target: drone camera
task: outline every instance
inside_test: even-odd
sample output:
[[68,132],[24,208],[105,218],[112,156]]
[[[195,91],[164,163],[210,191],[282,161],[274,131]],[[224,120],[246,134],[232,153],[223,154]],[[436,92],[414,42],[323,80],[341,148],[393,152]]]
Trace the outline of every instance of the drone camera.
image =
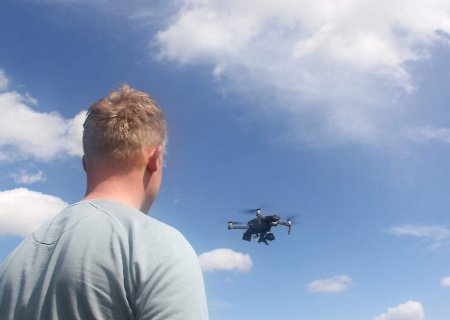
[[275,235],[273,233],[269,232],[265,235],[265,239],[269,241],[271,241],[275,240]]

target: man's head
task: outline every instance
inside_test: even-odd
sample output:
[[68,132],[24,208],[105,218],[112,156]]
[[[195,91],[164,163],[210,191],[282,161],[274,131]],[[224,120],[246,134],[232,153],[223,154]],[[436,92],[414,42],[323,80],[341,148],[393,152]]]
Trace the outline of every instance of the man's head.
[[[163,114],[154,100],[147,94],[131,88],[127,85],[123,85],[117,91],[111,92],[109,96],[96,102],[89,108],[86,120],[84,124],[83,142],[84,156],[84,163],[88,176],[88,193],[90,175],[93,185],[100,183],[111,176],[124,176],[133,172],[147,170],[149,177],[155,173],[161,176],[162,156],[167,138],[167,125]],[[154,189],[159,189],[159,185],[152,187]],[[155,159],[159,163],[153,163]]]
[[109,96],[96,102],[89,108],[87,118],[84,124],[83,143],[83,147],[86,161],[89,163],[96,158],[105,157],[110,161],[117,162],[124,162],[130,165],[130,166],[140,160],[143,148],[159,146],[164,146],[167,138],[167,125],[163,114],[157,104],[148,94],[133,89],[126,85],[122,85],[118,91],[111,92]]

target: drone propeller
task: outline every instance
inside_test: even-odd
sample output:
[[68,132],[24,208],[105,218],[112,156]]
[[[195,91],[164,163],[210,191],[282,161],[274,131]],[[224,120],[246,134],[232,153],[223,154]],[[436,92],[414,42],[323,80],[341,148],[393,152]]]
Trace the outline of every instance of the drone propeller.
[[292,224],[297,224],[298,222],[298,216],[289,216],[287,219],[287,221],[291,221]]

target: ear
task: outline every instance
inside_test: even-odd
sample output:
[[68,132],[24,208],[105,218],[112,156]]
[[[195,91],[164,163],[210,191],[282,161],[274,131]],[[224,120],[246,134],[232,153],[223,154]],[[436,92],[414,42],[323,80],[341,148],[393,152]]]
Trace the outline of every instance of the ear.
[[82,163],[84,171],[87,173],[87,168],[86,159],[84,155],[83,155],[82,159]]
[[149,150],[149,152],[147,156],[147,163],[146,168],[152,173],[158,171],[162,166],[162,146],[158,146]]

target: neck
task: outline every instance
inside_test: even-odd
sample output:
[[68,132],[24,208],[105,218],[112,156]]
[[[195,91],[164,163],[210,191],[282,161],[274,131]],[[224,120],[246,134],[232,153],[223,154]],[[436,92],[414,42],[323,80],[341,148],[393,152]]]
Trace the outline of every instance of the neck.
[[137,183],[138,179],[135,173],[123,176],[113,176],[106,178],[93,177],[88,175],[88,185],[86,194],[84,199],[104,199],[117,201],[147,213],[148,208],[146,208],[143,188],[142,183]]

